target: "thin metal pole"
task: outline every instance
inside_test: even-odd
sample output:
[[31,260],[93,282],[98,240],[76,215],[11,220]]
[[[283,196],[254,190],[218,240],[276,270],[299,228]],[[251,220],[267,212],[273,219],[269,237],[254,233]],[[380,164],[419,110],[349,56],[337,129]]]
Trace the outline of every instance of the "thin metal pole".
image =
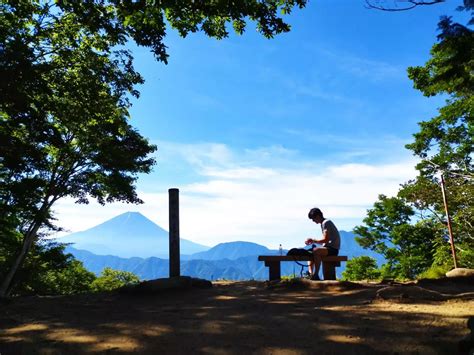
[[454,262],[454,267],[457,268],[457,261],[455,248],[454,241],[451,224],[449,212],[448,205],[445,188],[445,183],[443,174],[441,174],[441,183],[443,199],[446,214],[447,220],[448,229],[450,240],[452,254]]
[[171,188],[169,191],[169,277],[176,277],[180,276],[180,243],[179,220],[179,189],[175,188]]

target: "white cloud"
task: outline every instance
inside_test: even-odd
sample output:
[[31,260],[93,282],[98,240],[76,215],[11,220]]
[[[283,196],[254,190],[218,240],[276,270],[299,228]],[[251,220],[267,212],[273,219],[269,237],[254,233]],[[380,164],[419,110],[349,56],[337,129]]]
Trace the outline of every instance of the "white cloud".
[[318,52],[327,56],[338,69],[345,71],[357,77],[363,78],[375,82],[390,80],[405,80],[407,76],[406,73],[406,69],[404,66],[368,58],[359,57],[351,53],[336,52],[329,50],[326,48],[319,48]]
[[[200,176],[200,181],[180,185],[181,236],[185,238],[210,246],[223,242],[239,240],[253,241],[276,249],[280,243],[287,248],[300,245],[306,237],[318,235],[318,227],[307,219],[307,212],[311,207],[318,206],[342,229],[351,230],[356,220],[360,222],[379,194],[395,195],[400,184],[415,176],[414,161],[408,160],[395,163],[375,164],[330,164],[293,158],[286,162],[292,168],[285,167],[282,161],[275,167],[263,167],[259,165],[254,151],[243,152],[240,156],[225,145],[200,144],[198,148],[191,145],[182,146],[176,145],[194,165],[190,174]],[[138,211],[166,229],[168,225],[168,199],[166,189],[157,192],[140,191],[139,195],[145,201],[144,205],[115,204],[103,207],[94,203],[83,206],[74,205],[72,200],[62,201],[56,208],[61,225],[73,231],[84,230],[126,211]],[[262,160],[267,160],[273,149],[263,149]],[[250,155],[254,161],[250,165],[247,159]],[[188,152],[201,152],[193,155]],[[169,186],[175,186],[172,181]]]
[[197,167],[204,167],[210,164],[215,165],[226,165],[235,159],[232,152],[226,145],[217,143],[204,143],[186,144],[155,140],[152,144],[156,144],[160,148],[156,154],[159,160],[172,161],[184,161]]
[[296,139],[310,143],[322,147],[329,146],[333,147],[331,156],[343,161],[360,161],[360,159],[368,159],[373,162],[375,160],[381,161],[394,160],[398,160],[402,155],[405,160],[411,153],[403,147],[412,141],[411,139],[404,139],[388,134],[375,136],[368,134],[359,134],[355,137],[345,136],[339,136],[328,133],[321,133],[309,128],[300,130],[290,129],[285,130],[285,133],[292,136]]

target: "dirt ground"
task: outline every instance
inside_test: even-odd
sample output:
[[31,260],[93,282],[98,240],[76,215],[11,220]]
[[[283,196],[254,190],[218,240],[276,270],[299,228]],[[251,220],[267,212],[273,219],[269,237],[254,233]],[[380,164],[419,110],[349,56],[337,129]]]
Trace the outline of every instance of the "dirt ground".
[[366,354],[378,353],[397,354],[417,353],[422,354],[458,354],[458,341],[469,332],[466,324],[469,316],[474,316],[474,281],[446,281],[436,281],[407,284],[388,284],[348,283],[333,281],[315,282],[304,280],[271,283],[254,281],[236,282],[217,282],[209,289],[192,288],[183,290],[162,291],[151,294],[116,293],[53,297],[33,297],[19,298],[0,304],[0,354],[125,354],[129,353],[160,354]]

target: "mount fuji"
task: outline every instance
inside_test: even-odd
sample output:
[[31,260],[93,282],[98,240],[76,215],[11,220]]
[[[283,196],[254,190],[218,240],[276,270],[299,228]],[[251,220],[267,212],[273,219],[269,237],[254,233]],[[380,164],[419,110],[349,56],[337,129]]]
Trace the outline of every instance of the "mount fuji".
[[[61,243],[67,243],[76,249],[86,250],[98,255],[112,255],[124,258],[137,257],[146,258],[151,257],[168,258],[169,254],[169,237],[168,232],[138,212],[128,212],[117,216],[101,224],[87,230],[70,234],[56,240]],[[206,251],[209,247],[180,238],[180,253],[186,255]]]

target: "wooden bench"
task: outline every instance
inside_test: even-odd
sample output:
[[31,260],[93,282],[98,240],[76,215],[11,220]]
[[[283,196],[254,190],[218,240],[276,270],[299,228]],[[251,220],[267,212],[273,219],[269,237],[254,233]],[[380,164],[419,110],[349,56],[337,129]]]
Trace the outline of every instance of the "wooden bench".
[[[269,280],[280,280],[281,274],[280,262],[285,261],[313,261],[313,255],[304,256],[270,255],[272,256],[262,255],[257,257],[259,261],[264,261],[266,267],[269,267]],[[349,260],[347,256],[323,256],[322,259],[322,264],[324,280],[336,280],[336,267],[340,266],[340,262]]]

